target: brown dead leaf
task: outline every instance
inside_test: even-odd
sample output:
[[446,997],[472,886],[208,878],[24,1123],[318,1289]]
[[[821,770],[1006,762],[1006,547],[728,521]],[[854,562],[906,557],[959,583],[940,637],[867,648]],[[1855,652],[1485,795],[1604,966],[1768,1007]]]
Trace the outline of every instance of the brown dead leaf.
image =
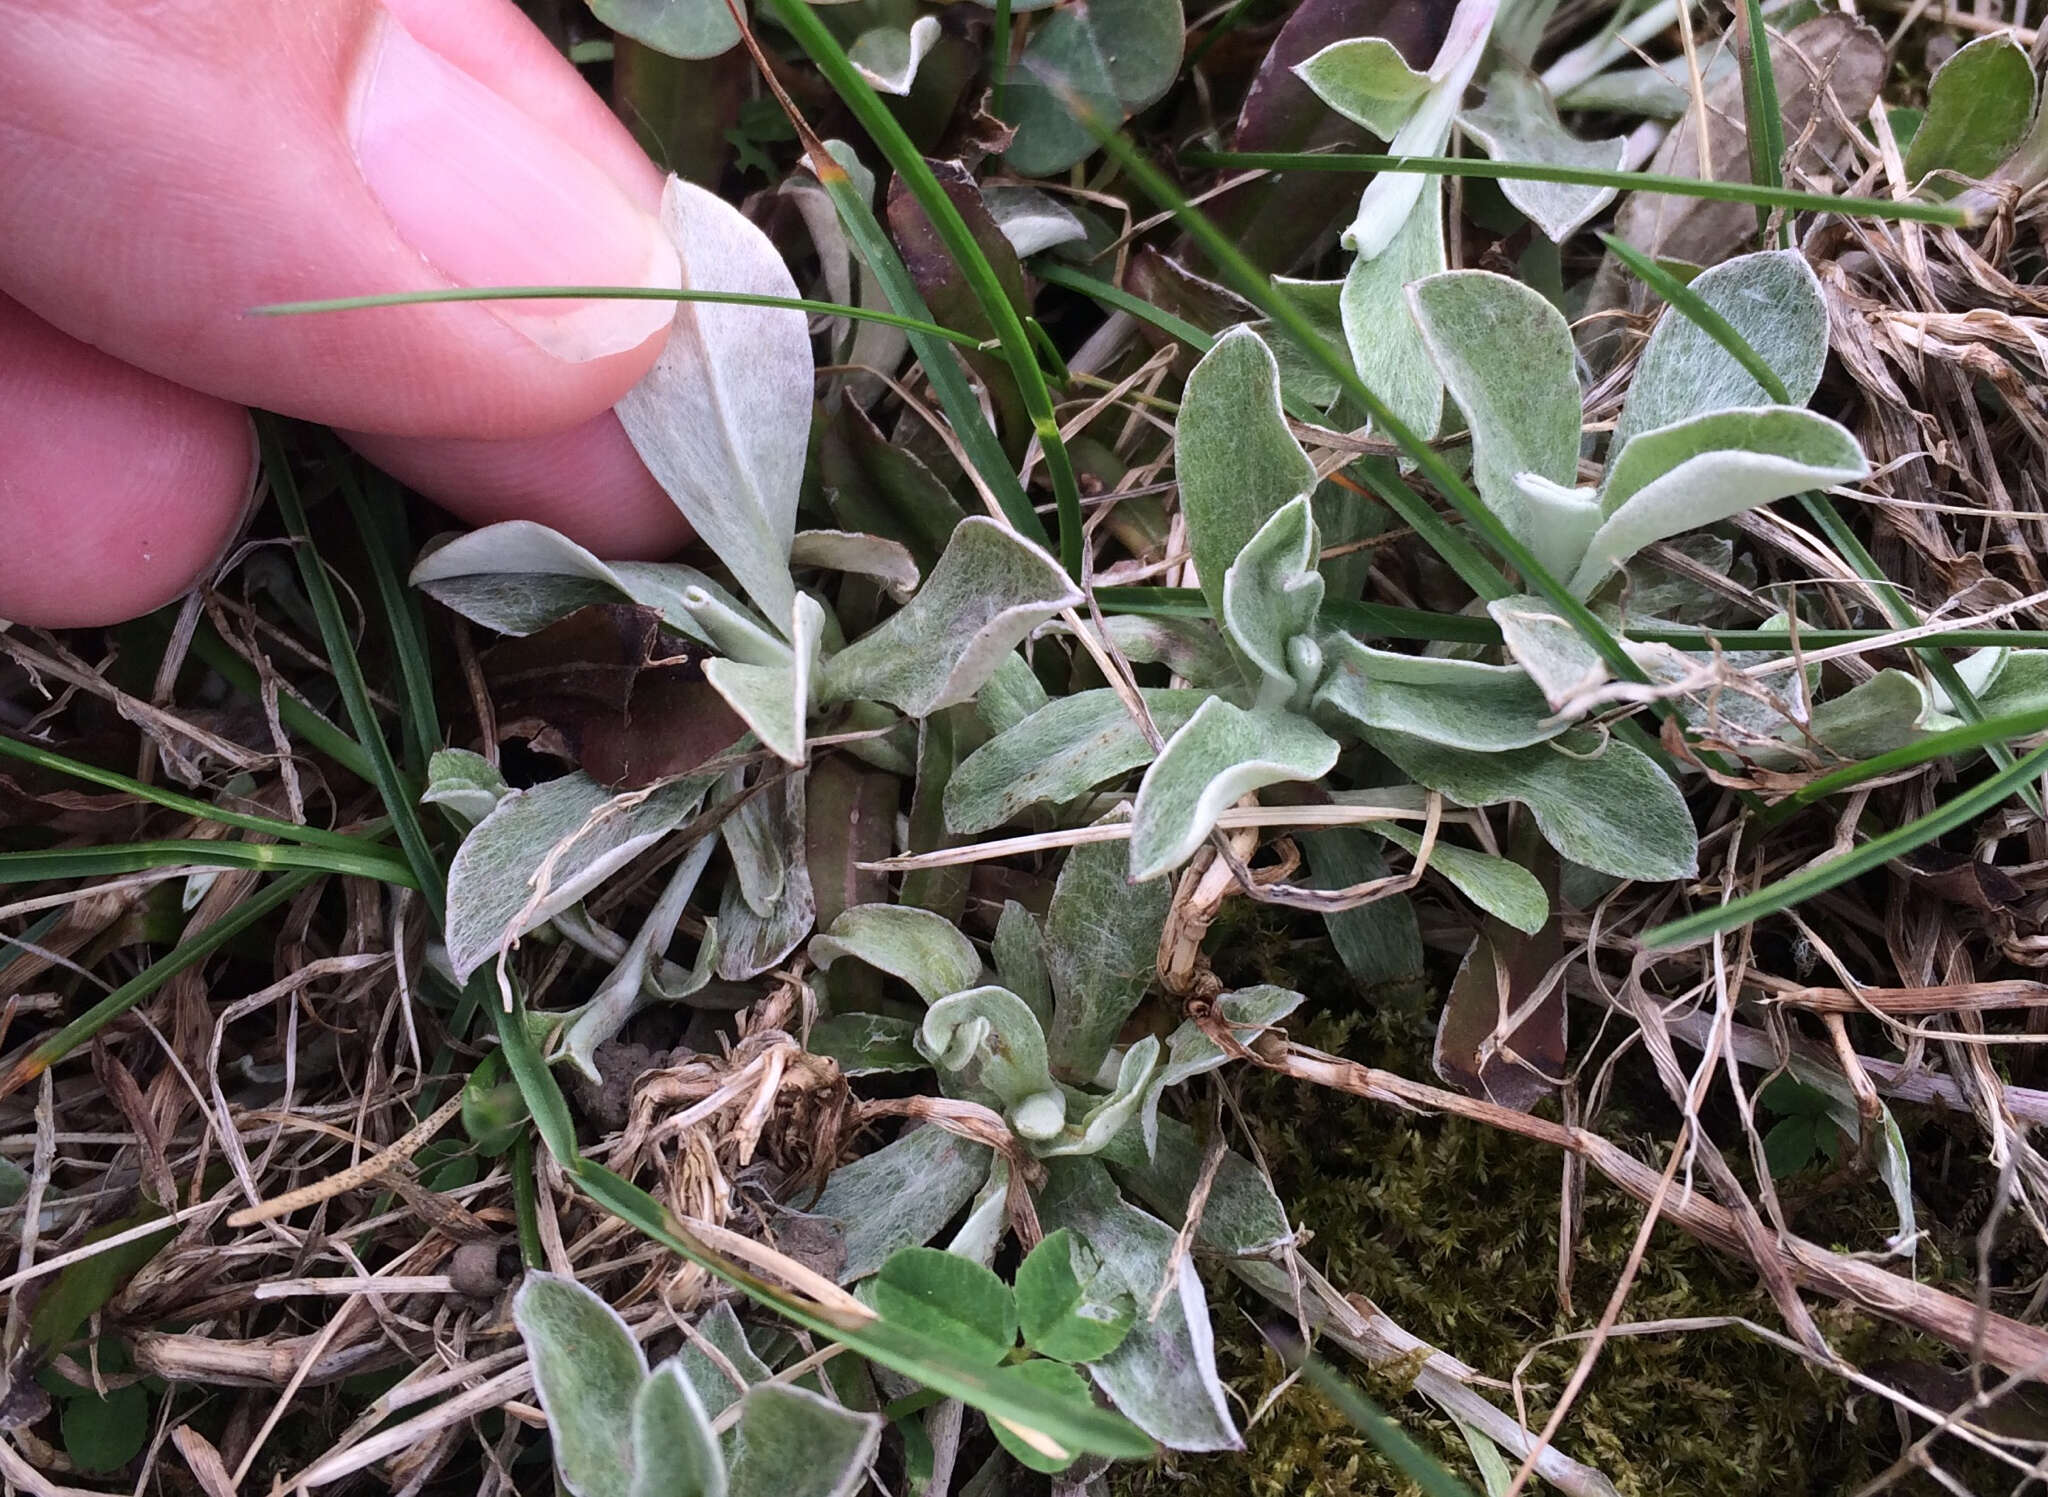
[[1552,916],[1540,932],[1529,936],[1496,919],[1488,919],[1475,937],[1448,992],[1440,1017],[1433,1060],[1438,1076],[1469,1094],[1525,1113],[1549,1093],[1566,1064],[1567,1024],[1565,983],[1555,980],[1509,1034],[1498,1035],[1503,1023],[1526,1006],[1559,963],[1563,947],[1554,855],[1544,852],[1533,867],[1552,901]]
[[[1770,40],[1789,156],[1785,174],[1792,185],[1844,145],[1842,120],[1861,121],[1884,79],[1888,54],[1879,34],[1850,15],[1830,11]],[[1709,267],[1751,245],[1757,233],[1756,209],[1750,205],[1636,192],[1627,198],[1616,217],[1620,238],[1654,255]],[[1706,90],[1708,150],[1713,180],[1743,182],[1750,180],[1741,80],[1733,73]],[[1650,163],[1653,172],[1693,177],[1699,176],[1698,112],[1694,109],[1668,137]]]
[[700,651],[662,630],[656,610],[630,604],[596,604],[578,610],[533,635],[506,640],[482,656],[484,674],[497,708],[500,737],[528,737],[536,749],[570,760],[605,785],[635,788],[695,769],[739,741],[746,726],[703,677]]

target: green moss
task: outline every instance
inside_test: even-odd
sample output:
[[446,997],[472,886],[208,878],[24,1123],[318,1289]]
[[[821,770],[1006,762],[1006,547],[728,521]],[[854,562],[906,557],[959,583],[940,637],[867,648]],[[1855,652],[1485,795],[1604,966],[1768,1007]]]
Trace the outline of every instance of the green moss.
[[[1557,1273],[1562,1158],[1553,1150],[1464,1121],[1410,1115],[1268,1074],[1238,1076],[1244,1107],[1291,1214],[1314,1234],[1303,1253],[1339,1287],[1375,1301],[1399,1324],[1488,1374],[1505,1380],[1537,1342],[1594,1325],[1624,1265],[1642,1217],[1639,1204],[1591,1175],[1573,1257],[1570,1314],[1561,1306]],[[1632,1495],[1853,1491],[1897,1457],[1900,1439],[1892,1414],[1838,1380],[1738,1328],[1611,1339],[1557,1442]],[[1118,1474],[1114,1492],[1182,1497],[1359,1497],[1412,1491],[1352,1427],[1311,1390],[1295,1386],[1248,1432],[1245,1455],[1187,1459]],[[1224,933],[1216,948],[1225,981],[1288,981],[1309,993],[1314,1016],[1296,1030],[1305,1043],[1410,1075],[1426,1077],[1436,1001],[1416,991],[1359,997],[1320,941],[1276,944],[1270,913]],[[1669,1227],[1659,1227],[1623,1308],[1623,1322],[1733,1315],[1775,1328],[1780,1320],[1752,1272]],[[1249,1410],[1280,1380],[1281,1369],[1246,1321],[1273,1319],[1272,1309],[1222,1273],[1208,1273],[1223,1375]],[[1626,1058],[1599,1129],[1647,1159],[1673,1130],[1669,1108],[1648,1069]],[[1886,1323],[1814,1299],[1813,1308],[1832,1344],[1857,1364],[1939,1358],[1945,1350]],[[1883,1191],[1866,1180],[1805,1205],[1795,1225],[1819,1240],[1873,1244],[1888,1231]],[[1343,1360],[1424,1444],[1479,1487],[1459,1432],[1431,1405]],[[1581,1342],[1543,1350],[1523,1373],[1531,1423],[1540,1424],[1576,1362]],[[1971,1261],[1966,1241],[1941,1238],[1939,1226],[1920,1263],[1923,1277]]]

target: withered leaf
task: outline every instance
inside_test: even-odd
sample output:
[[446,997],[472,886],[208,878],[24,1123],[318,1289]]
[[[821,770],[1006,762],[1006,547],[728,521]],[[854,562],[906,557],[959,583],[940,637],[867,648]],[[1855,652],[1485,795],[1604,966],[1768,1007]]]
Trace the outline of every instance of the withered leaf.
[[658,612],[641,605],[606,603],[583,607],[533,635],[505,640],[483,656],[483,672],[498,712],[500,737],[528,737],[536,749],[565,758],[608,787],[635,788],[693,770],[735,744],[746,732],[745,725],[703,677],[700,647],[662,629]]

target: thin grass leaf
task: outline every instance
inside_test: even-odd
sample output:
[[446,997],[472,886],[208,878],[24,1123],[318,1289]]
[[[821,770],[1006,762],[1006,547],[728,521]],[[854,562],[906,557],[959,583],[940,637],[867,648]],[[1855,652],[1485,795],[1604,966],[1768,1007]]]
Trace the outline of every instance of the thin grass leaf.
[[378,845],[373,835],[334,832],[267,817],[233,811],[97,766],[88,764],[6,735],[0,735],[0,755],[141,799],[185,815],[310,846],[366,855],[374,852]]
[[[1743,85],[1746,130],[1753,182],[1774,188],[1781,187],[1786,145],[1782,117],[1768,37],[1763,22],[1760,0],[1743,0],[1735,35],[1737,59]],[[1758,228],[1760,237],[1768,232],[1771,214],[1767,206],[1758,205]],[[1780,229],[1780,247],[1789,247],[1789,225]]]
[[1645,950],[1671,949],[1696,943],[1719,933],[1778,913],[1909,853],[1992,809],[2048,767],[2048,743],[2042,744],[2010,766],[1916,820],[1874,838],[1851,851],[1806,868],[1782,880],[1713,908],[1654,927],[1640,939]]
[[1755,204],[1763,208],[1832,213],[1840,216],[1966,227],[1973,221],[1963,209],[1948,204],[1820,194],[1766,186],[1667,175],[1464,157],[1378,155],[1357,153],[1188,151],[1178,158],[1184,165],[1225,169],[1356,173],[1378,171],[1548,182]]
[[8,1095],[93,1038],[111,1022],[152,995],[170,979],[200,963],[324,875],[321,870],[291,872],[236,905],[231,912],[142,971],[35,1046],[0,1074],[0,1098]]
[[328,445],[340,469],[342,494],[359,531],[364,536],[375,585],[403,686],[408,768],[415,774],[423,773],[429,756],[441,746],[441,732],[418,595],[406,588],[402,569],[412,550],[406,531],[405,512],[394,483],[384,475],[376,474],[377,502],[372,503],[357,480],[356,465],[334,440]]
[[823,300],[726,291],[624,286],[537,286],[461,287],[270,304],[250,309],[252,315],[277,316],[340,312],[386,307],[455,302],[566,299],[658,300],[720,304],[793,310],[885,325],[978,350],[985,341],[972,334],[941,326],[925,318]]
[[[966,456],[1012,526],[1029,539],[1050,545],[1050,538],[955,357],[936,334],[908,329],[909,342]],[[845,168],[829,157],[811,163],[847,234],[866,265],[898,311],[929,323],[928,307],[897,250]]]
[[1376,1447],[1429,1497],[1475,1497],[1471,1490],[1412,1440],[1410,1436],[1346,1378],[1301,1347],[1290,1333],[1267,1331],[1267,1337],[1284,1360],[1371,1440]]
[[311,869],[332,874],[375,879],[417,889],[414,873],[396,857],[351,849],[199,839],[167,839],[101,847],[80,847],[0,854],[0,886],[44,880],[114,876],[157,867],[200,866],[276,869]]
[[1042,448],[1057,502],[1060,560],[1071,576],[1081,574],[1083,540],[1079,485],[1061,433],[1043,371],[1039,368],[1027,330],[961,215],[910,138],[805,0],[768,0],[783,27],[800,44],[886,156],[954,258],[995,329]]
[[323,646],[356,735],[368,759],[372,782],[376,785],[420,892],[438,928],[446,914],[443,875],[416,810],[417,792],[403,779],[378,722],[344,614],[312,540],[295,478],[283,449],[281,431],[275,418],[259,412],[256,419],[264,469],[293,543],[302,581],[320,626]]

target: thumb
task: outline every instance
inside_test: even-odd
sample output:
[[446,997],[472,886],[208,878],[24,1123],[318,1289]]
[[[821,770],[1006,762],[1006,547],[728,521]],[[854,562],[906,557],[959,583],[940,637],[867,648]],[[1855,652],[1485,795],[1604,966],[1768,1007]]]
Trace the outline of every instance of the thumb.
[[11,226],[0,260],[0,287],[56,327],[126,362],[211,395],[370,432],[478,439],[561,430],[588,420],[616,401],[652,361],[674,309],[667,302],[543,301],[417,306],[289,317],[251,316],[257,304],[371,293],[519,284],[679,285],[679,265],[656,220],[661,177],[577,74],[506,0],[170,0],[143,7],[117,0],[0,0],[0,218]]

